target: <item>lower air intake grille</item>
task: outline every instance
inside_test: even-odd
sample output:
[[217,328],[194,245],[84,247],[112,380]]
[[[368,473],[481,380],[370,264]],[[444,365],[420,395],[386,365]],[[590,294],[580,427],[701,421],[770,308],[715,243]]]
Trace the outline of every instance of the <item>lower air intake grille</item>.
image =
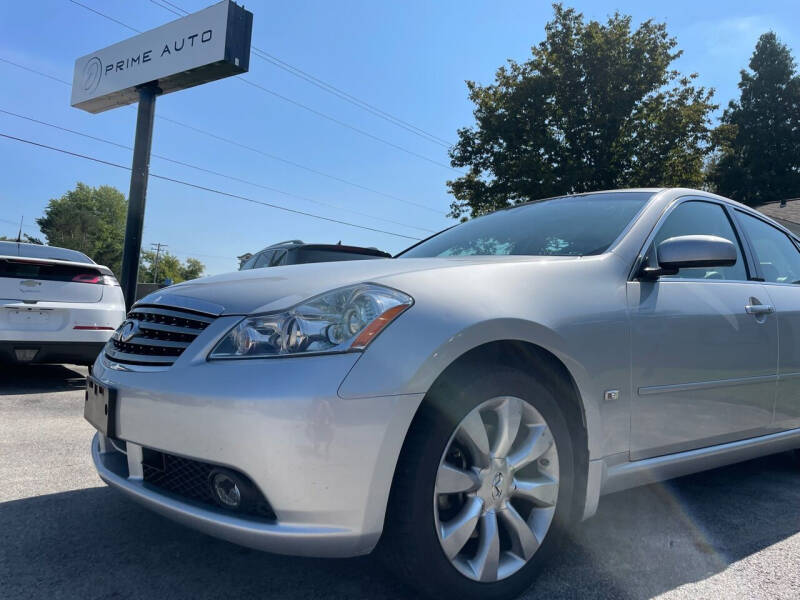
[[143,478],[144,482],[179,496],[218,508],[234,514],[255,516],[274,521],[275,515],[268,502],[247,477],[237,472],[238,477],[250,484],[251,491],[256,495],[250,509],[240,511],[221,508],[213,499],[209,477],[211,472],[217,468],[215,465],[145,448],[143,456]]
[[145,305],[137,305],[131,311],[122,325],[112,336],[105,349],[106,356],[114,362],[128,364],[152,366],[170,366],[201,332],[216,319],[213,315],[172,307]]

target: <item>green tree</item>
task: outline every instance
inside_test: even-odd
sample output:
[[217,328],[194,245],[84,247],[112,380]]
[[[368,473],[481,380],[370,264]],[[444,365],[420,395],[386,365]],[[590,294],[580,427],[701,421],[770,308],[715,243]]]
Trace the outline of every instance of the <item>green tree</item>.
[[169,278],[174,283],[180,282],[201,277],[205,268],[202,262],[194,258],[189,258],[183,263],[174,255],[166,251],[160,252],[158,256],[157,269],[156,274],[156,252],[151,250],[142,250],[138,281],[149,283],[153,282],[160,283]]
[[796,65],[789,48],[780,42],[774,32],[767,32],[759,38],[749,64],[749,71],[742,70],[739,86],[741,93],[739,101],[730,102],[714,135],[718,151],[709,168],[709,180],[715,191],[744,203],[756,205],[766,202],[791,198],[800,195],[800,78],[796,73]]
[[451,217],[476,216],[511,204],[552,195],[622,187],[674,185],[699,186],[703,181],[703,166],[710,142],[710,113],[718,107],[712,103],[713,91],[692,85],[697,75],[682,76],[669,65],[681,55],[676,39],[668,36],[665,25],[648,20],[633,31],[630,17],[616,13],[605,22],[585,21],[582,14],[555,3],[553,19],[545,26],[546,39],[532,49],[532,59],[521,63],[511,60],[496,72],[494,84],[483,86],[468,80],[469,97],[474,104],[475,127],[459,129],[459,140],[450,153],[452,166],[469,168],[468,174],[447,183],[454,198],[451,207]]
[[43,245],[42,240],[34,236],[32,236],[26,233],[22,233],[22,239],[15,237],[13,238],[5,236],[0,236],[0,241],[10,241],[19,242],[19,241],[32,244]]
[[74,189],[69,191],[60,198],[50,200],[42,217],[35,220],[50,245],[73,249],[82,252],[100,264],[106,265],[119,276],[121,264],[127,205],[125,197],[120,191],[110,186],[91,187],[79,182]]

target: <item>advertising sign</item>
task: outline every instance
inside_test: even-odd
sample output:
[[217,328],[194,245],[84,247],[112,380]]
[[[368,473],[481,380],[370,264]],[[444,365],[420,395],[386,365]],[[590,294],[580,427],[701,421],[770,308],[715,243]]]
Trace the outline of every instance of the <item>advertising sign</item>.
[[226,0],[207,8],[82,57],[76,60],[72,88],[71,105],[92,113],[97,113],[139,101],[137,86],[155,82],[161,95],[248,71],[253,14],[234,3]]

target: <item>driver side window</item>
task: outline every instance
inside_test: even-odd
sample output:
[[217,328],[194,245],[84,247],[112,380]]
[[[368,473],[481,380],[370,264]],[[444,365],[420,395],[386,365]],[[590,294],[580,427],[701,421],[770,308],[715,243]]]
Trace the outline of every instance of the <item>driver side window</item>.
[[737,262],[729,267],[689,268],[683,269],[676,275],[663,278],[719,280],[736,280],[743,281],[748,279],[746,268],[739,241],[724,209],[718,204],[700,201],[689,201],[681,204],[672,211],[663,223],[656,235],[648,256],[651,262],[655,261],[656,249],[660,243],[669,238],[690,235],[711,235],[727,239],[735,245],[737,253]]

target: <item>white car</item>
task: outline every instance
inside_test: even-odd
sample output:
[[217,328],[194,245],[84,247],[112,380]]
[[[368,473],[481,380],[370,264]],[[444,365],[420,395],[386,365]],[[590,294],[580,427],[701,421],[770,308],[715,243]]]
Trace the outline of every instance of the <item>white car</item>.
[[58,363],[91,364],[115,330],[125,318],[125,305],[120,286],[109,268],[94,263],[89,257],[75,250],[32,244],[2,241],[0,245],[0,363]]

